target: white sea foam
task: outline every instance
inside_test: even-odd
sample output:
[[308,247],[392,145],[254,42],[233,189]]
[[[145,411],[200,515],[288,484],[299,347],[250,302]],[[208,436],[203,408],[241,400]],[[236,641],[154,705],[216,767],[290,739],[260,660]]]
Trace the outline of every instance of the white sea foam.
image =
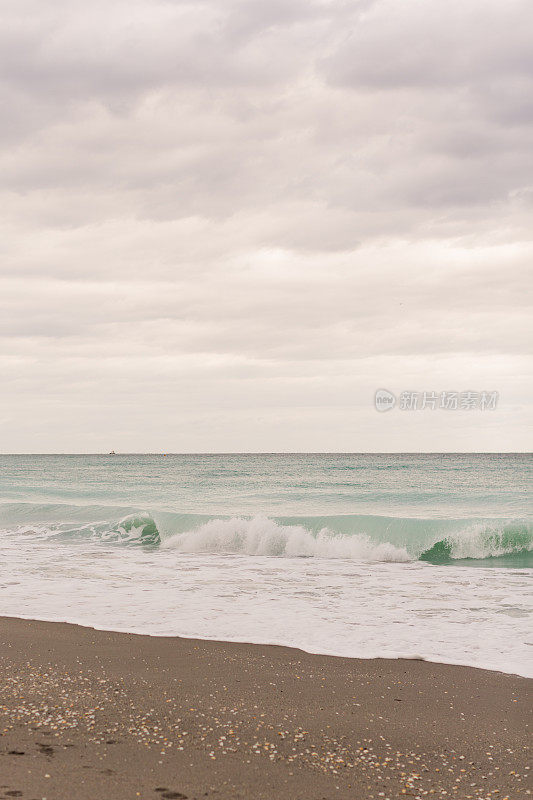
[[359,657],[416,657],[532,675],[530,566],[533,531],[529,516],[532,457],[524,455],[413,455],[292,455],[148,456],[0,456],[0,596],[0,614],[71,622],[112,630],[291,645],[314,652]]
[[[229,520],[225,526],[208,525],[198,539],[198,531],[175,538],[162,548],[132,547],[103,542],[91,537],[73,540],[19,535],[3,536],[3,556],[0,566],[0,611],[6,615],[71,622],[106,629],[157,635],[171,635],[289,645],[313,652],[356,657],[424,657],[428,660],[469,665],[532,676],[531,644],[530,571],[494,568],[439,567],[417,561],[385,563],[367,559],[369,551],[361,547],[362,557],[330,558],[287,557],[287,540],[299,556],[302,552],[302,533],[290,532],[286,540],[276,539],[286,557],[229,552],[229,535],[236,525]],[[280,534],[263,520],[256,520],[253,525],[236,528],[250,532],[243,539],[258,550]],[[203,552],[214,548],[215,540],[225,545],[219,552]]]
[[533,548],[532,528],[531,523],[516,526],[515,530],[510,530],[504,525],[497,527],[486,523],[476,522],[462,527],[459,531],[448,534],[446,538],[450,548],[450,554],[453,559],[477,559],[494,558],[519,552],[531,552]]
[[407,562],[413,560],[404,548],[399,548],[388,542],[375,543],[366,535],[341,536],[323,528],[315,535],[301,525],[281,525],[269,518],[257,516],[251,519],[236,517],[229,519],[212,519],[192,530],[172,536],[162,542],[162,547],[190,553],[215,553],[238,554],[286,557],[314,557],[383,562]]

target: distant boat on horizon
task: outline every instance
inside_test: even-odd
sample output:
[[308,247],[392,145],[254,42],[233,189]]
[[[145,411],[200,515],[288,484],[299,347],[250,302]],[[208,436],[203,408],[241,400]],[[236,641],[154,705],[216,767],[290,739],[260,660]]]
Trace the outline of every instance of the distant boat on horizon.
[[109,455],[116,455],[116,452],[113,450],[109,452]]

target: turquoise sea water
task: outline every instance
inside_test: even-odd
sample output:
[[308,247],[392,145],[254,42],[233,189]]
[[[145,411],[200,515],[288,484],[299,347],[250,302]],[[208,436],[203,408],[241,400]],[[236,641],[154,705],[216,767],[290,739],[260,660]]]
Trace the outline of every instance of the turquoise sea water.
[[367,455],[357,454],[168,455],[0,455],[0,613],[70,621],[121,630],[291,644],[311,650],[357,656],[410,655],[530,674],[531,584],[533,560],[533,529],[531,509],[533,458],[524,454]]
[[486,564],[533,566],[533,534],[531,510],[532,457],[524,454],[486,455],[447,454],[417,455],[274,454],[270,455],[168,455],[0,456],[0,522],[8,525],[16,523],[50,523],[84,535],[78,523],[96,523],[102,537],[118,531],[122,518],[132,515],[152,516],[157,532],[150,526],[152,541],[193,530],[213,518],[265,516],[284,526],[299,525],[315,537],[324,528],[339,538],[365,535],[377,544],[387,543],[404,548],[412,557],[445,564],[458,559],[487,560]]

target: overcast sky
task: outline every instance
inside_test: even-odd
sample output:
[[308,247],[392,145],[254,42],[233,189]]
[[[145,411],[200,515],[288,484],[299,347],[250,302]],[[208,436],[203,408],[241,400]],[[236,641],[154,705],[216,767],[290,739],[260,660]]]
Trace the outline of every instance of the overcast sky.
[[[532,447],[531,290],[533,255],[533,2],[527,0],[63,0],[2,0],[0,15],[0,201],[0,345],[1,351],[0,452],[185,451],[313,451],[524,450]],[[496,411],[375,411],[372,398],[379,387],[394,391],[497,390],[501,396]]]

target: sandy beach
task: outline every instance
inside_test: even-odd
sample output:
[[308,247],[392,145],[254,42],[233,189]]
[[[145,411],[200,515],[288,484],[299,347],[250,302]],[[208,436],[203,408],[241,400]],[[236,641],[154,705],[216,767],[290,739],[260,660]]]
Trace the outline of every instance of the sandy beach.
[[531,792],[526,750],[531,709],[531,680],[472,668],[402,660],[356,660],[314,655],[286,648],[102,632],[67,624],[0,618],[0,797],[34,800],[150,798],[295,798],[323,800],[331,798],[394,798],[399,797],[522,798]]

